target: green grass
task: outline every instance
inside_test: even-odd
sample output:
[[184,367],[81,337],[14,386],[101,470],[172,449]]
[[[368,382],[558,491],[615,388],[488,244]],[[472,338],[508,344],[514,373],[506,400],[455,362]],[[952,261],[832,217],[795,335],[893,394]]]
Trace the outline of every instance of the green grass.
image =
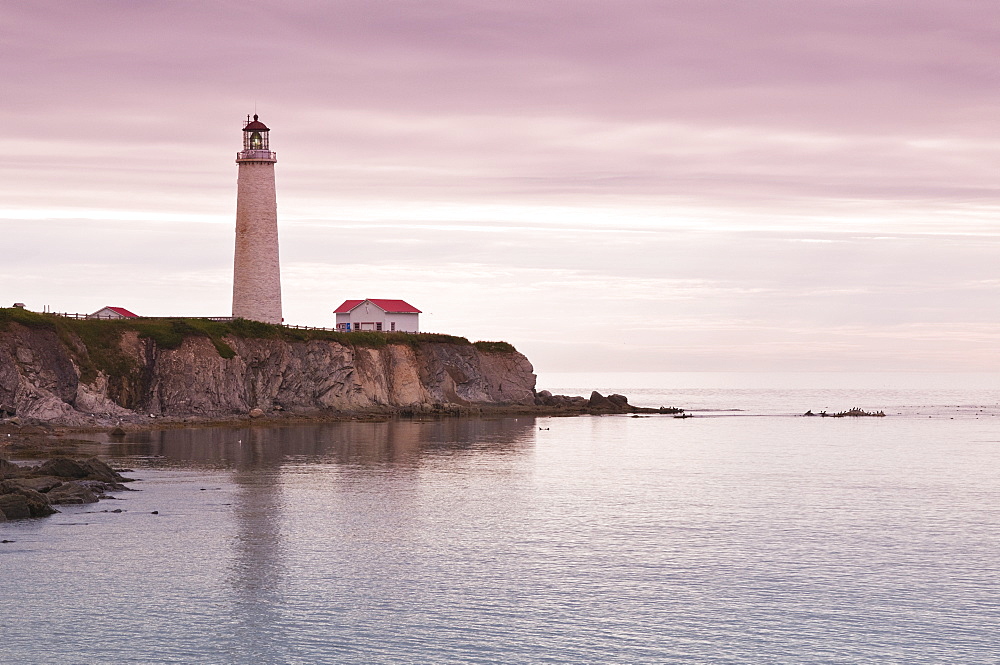
[[473,344],[480,352],[496,354],[511,354],[517,352],[515,347],[509,343],[501,341],[478,341]]
[[20,308],[0,308],[0,330],[6,330],[10,323],[15,322],[33,328],[42,328],[55,329],[55,317],[49,315],[33,312]]
[[[440,343],[467,346],[472,344],[467,338],[445,334],[368,331],[347,332],[291,328],[243,319],[228,321],[216,321],[194,318],[176,318],[97,320],[75,319],[11,308],[0,308],[0,330],[4,329],[12,322],[35,328],[44,328],[77,335],[88,348],[107,348],[117,345],[125,331],[136,331],[140,337],[153,340],[160,349],[177,349],[187,337],[206,337],[211,340],[222,357],[229,358],[235,355],[231,347],[223,340],[227,337],[246,339],[277,339],[287,341],[327,340],[355,347],[380,348],[392,344],[415,346],[426,343]],[[504,342],[476,342],[476,347],[485,352],[504,353],[514,352],[514,347]]]

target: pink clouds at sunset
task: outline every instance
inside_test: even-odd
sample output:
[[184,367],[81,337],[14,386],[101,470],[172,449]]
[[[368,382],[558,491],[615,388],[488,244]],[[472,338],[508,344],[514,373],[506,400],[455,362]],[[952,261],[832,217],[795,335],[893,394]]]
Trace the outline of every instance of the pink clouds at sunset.
[[276,149],[286,316],[291,323],[332,325],[332,308],[346,298],[404,298],[426,312],[426,329],[512,342],[542,370],[999,369],[1000,223],[1000,3],[981,1],[590,1],[84,2],[4,2],[0,7],[0,69],[4,86],[0,227],[8,249],[0,271],[0,300],[86,312],[112,303],[146,315],[226,313],[230,294],[236,165],[242,119],[257,108]]

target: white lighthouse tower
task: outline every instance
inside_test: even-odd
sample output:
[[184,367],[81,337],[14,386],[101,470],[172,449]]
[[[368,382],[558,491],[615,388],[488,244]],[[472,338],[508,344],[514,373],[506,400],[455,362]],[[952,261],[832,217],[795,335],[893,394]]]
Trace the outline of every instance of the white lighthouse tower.
[[242,318],[276,324],[282,322],[280,275],[274,167],[277,155],[269,149],[269,128],[254,114],[252,121],[249,117],[243,129],[243,150],[237,153],[236,161],[239,165],[232,314],[234,318]]

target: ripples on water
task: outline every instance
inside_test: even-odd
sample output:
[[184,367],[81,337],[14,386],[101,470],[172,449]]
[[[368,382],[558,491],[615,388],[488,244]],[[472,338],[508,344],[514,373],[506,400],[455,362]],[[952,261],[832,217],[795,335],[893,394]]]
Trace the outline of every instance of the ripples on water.
[[[596,417],[334,424],[270,429],[202,429],[148,433],[106,448],[108,455],[145,480],[118,501],[70,508],[49,519],[0,525],[0,567],[4,617],[0,629],[0,663],[25,663],[997,663],[1000,627],[1000,499],[997,488],[997,393],[978,389],[951,401],[976,408],[951,416],[937,392],[905,394],[913,412],[883,419]],[[732,392],[729,402],[760,403],[763,413],[780,413],[791,400],[814,398],[789,390],[769,397]],[[818,408],[885,407],[889,392],[876,404],[853,404],[858,391],[833,390]],[[717,392],[704,406],[725,414],[726,395]],[[659,398],[678,394],[648,387]]]

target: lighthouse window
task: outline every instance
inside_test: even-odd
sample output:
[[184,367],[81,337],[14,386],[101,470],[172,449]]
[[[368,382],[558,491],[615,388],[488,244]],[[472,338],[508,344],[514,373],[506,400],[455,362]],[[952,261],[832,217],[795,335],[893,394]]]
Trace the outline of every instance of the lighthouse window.
[[250,149],[261,149],[262,145],[262,138],[259,132],[255,131],[251,136],[250,143]]

